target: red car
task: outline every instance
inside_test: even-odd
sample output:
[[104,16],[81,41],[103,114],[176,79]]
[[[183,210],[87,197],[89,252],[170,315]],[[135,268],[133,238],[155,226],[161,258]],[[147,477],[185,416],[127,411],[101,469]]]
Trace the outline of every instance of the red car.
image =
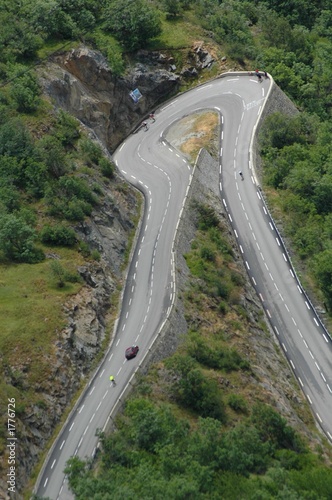
[[139,350],[139,347],[137,346],[132,346],[128,348],[127,348],[125,352],[125,356],[127,360],[134,358],[137,354]]

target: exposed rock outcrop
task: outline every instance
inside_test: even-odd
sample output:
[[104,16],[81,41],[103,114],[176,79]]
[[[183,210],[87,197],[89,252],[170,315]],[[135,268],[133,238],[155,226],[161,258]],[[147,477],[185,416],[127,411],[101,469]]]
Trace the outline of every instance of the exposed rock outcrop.
[[[171,93],[176,91],[179,85],[180,77],[164,68],[163,59],[158,65],[151,68],[147,64],[138,63],[123,77],[115,77],[111,72],[104,57],[96,51],[83,47],[54,57],[40,73],[41,81],[47,94],[53,98],[57,106],[62,107],[81,121],[95,132],[97,136],[109,150],[113,150],[147,112]],[[129,94],[137,87],[143,97],[135,104]]]

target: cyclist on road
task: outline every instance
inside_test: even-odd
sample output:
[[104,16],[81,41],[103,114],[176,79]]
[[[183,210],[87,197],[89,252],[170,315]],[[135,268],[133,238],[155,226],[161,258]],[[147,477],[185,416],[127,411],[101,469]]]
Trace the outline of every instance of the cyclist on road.
[[114,376],[110,376],[110,380],[113,386],[117,385],[116,384],[115,381]]

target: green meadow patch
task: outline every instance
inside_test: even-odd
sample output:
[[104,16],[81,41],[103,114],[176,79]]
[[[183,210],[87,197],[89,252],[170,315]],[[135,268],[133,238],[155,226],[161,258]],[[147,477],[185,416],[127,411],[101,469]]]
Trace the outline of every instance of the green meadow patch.
[[[41,263],[33,265],[25,264],[1,264],[0,297],[0,364],[2,376],[0,383],[0,408],[1,415],[6,415],[7,398],[15,397],[18,405],[24,411],[24,406],[32,403],[41,396],[36,394],[34,384],[40,383],[49,375],[50,367],[53,357],[53,345],[65,323],[65,319],[62,307],[67,298],[78,292],[82,285],[81,283],[66,282],[63,288],[58,287],[50,267],[51,259],[47,259]],[[63,249],[57,249],[57,254],[62,265],[68,272],[73,273],[83,258],[73,250]],[[0,434],[0,446],[2,447],[4,443],[2,434]]]

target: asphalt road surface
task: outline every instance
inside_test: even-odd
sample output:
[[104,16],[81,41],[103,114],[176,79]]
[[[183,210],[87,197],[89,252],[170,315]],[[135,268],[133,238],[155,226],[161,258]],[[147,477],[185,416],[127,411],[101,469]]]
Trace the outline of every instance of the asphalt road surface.
[[[166,132],[172,125],[185,116],[200,110],[211,109],[220,114],[220,196],[234,230],[250,278],[261,300],[267,316],[287,358],[321,428],[332,442],[332,341],[316,315],[293,270],[282,241],[269,215],[256,179],[250,153],[252,137],[272,84],[270,78],[259,81],[255,75],[243,74],[229,74],[176,97],[155,112],[156,122],[148,121],[148,130],[142,129],[128,137],[114,155],[114,160],[125,178],[144,193],[145,208],[137,242],[129,270],[115,339],[105,359],[91,380],[78,405],[59,434],[45,463],[37,484],[37,494],[52,499],[72,499],[63,471],[67,460],[74,455],[85,458],[94,456],[98,442],[95,430],[103,429],[112,410],[158,333],[170,310],[174,298],[175,288],[172,246],[181,211],[189,188],[193,169],[186,158],[166,141]],[[127,361],[124,356],[126,347],[138,344],[140,349],[136,359]],[[117,384],[113,387],[109,379],[112,374]],[[238,174],[243,171],[243,180]]]

